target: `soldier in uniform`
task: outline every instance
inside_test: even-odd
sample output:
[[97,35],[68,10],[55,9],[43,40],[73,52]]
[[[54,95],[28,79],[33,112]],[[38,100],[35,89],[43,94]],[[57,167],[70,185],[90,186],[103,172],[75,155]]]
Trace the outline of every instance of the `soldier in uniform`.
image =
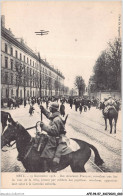
[[[41,157],[48,158],[52,159],[53,157],[53,162],[52,167],[53,165],[53,171],[56,171],[58,167],[60,160],[63,149],[67,148],[69,141],[69,140],[65,135],[66,131],[65,130],[65,125],[61,117],[60,116],[59,108],[59,104],[55,102],[52,102],[49,108],[50,112],[48,112],[42,105],[41,108],[42,112],[50,121],[49,125],[47,125],[42,122],[41,123],[40,125],[43,131],[46,131],[50,138],[47,143],[41,155]],[[55,148],[56,150],[56,152],[53,149]],[[53,154],[54,152],[55,152],[55,154]]]
[[81,103],[80,104],[79,108],[80,114],[82,113],[82,109],[83,107]]
[[71,97],[69,101],[70,105],[71,109],[72,109],[73,103],[73,99]]
[[114,98],[110,97],[107,99],[105,99],[104,104],[104,112],[103,110],[104,115],[108,114],[108,112],[110,108],[114,108],[116,111],[117,103],[116,105],[116,100]]
[[33,110],[35,110],[32,104],[30,104],[29,112],[31,116],[33,112]]

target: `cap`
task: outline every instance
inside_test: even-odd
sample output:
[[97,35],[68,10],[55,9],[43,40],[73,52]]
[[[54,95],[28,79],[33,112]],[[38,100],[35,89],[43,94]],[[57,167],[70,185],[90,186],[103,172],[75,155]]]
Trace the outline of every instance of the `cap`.
[[50,108],[53,108],[57,110],[59,109],[59,104],[55,102],[54,102],[50,104]]

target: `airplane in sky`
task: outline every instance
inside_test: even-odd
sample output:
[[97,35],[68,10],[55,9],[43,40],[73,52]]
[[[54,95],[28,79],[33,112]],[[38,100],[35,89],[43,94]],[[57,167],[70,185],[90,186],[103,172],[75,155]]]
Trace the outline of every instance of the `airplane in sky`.
[[35,32],[37,36],[38,35],[42,35],[40,36],[45,35],[46,35],[50,32],[49,31],[41,30],[39,32]]

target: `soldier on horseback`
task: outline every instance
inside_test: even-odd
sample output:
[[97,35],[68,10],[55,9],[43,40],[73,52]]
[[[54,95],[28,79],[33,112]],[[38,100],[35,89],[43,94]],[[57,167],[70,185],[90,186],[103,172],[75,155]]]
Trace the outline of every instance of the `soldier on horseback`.
[[[50,112],[48,112],[42,105],[41,108],[42,112],[50,121],[49,125],[47,125],[42,122],[41,121],[40,125],[43,131],[47,132],[47,133],[50,137],[50,138],[47,143],[42,153],[41,152],[41,157],[53,159],[52,169],[53,171],[57,171],[57,168],[59,164],[62,153],[62,152],[66,147],[67,149],[67,144],[69,143],[69,139],[65,136],[66,133],[65,128],[65,124],[60,115],[59,108],[59,104],[55,102],[53,102],[49,108]],[[56,152],[53,149],[55,148],[56,150]],[[53,154],[54,152],[55,152],[55,154]],[[47,164],[46,161],[45,164]]]
[[116,107],[117,109],[117,104],[115,99],[111,97],[110,96],[107,100],[106,98],[103,104],[103,114],[106,115],[107,115],[109,110],[112,108],[116,110],[117,111]]

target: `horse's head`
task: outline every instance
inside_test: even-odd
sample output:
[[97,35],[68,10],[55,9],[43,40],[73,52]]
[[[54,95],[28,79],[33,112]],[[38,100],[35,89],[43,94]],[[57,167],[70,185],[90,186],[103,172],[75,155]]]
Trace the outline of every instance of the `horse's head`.
[[16,127],[10,124],[8,124],[5,128],[2,134],[1,139],[1,147],[2,149],[5,145],[9,144],[7,145],[10,145],[10,142],[15,140],[16,138]]
[[115,107],[118,112],[119,112],[120,108],[120,104],[117,100],[115,103]]

